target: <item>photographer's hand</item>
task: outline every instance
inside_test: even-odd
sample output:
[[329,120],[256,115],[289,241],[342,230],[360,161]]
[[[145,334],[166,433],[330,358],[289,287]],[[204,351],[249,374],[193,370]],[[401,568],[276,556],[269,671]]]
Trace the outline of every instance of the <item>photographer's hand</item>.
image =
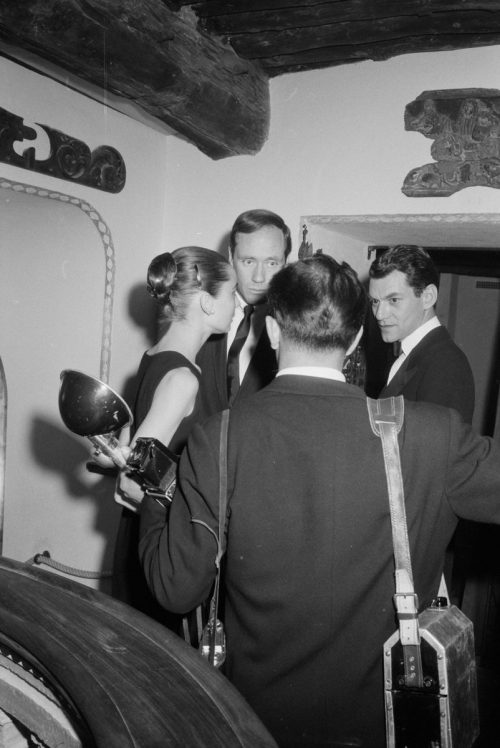
[[[124,467],[119,473],[116,483],[114,497],[115,502],[134,512],[138,512],[141,503],[144,497],[144,492],[139,483],[135,480],[131,476],[127,467]],[[126,462],[131,452],[131,447],[123,445],[120,448],[124,461]]]

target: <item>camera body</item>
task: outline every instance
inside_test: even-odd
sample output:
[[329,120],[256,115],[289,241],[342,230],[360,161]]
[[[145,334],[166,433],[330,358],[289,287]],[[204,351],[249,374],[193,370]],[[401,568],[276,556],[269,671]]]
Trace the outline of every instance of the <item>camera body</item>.
[[154,438],[144,438],[140,437],[135,442],[126,464],[127,473],[142,486],[145,493],[171,501],[175,490],[178,457],[160,441]]

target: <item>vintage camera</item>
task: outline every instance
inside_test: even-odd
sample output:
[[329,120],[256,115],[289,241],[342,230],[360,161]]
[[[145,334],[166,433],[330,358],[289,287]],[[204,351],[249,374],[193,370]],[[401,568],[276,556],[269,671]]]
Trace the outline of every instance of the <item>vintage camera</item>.
[[138,438],[133,447],[126,464],[127,471],[141,486],[145,492],[153,496],[171,501],[175,488],[178,457],[172,452],[159,440],[152,438]]

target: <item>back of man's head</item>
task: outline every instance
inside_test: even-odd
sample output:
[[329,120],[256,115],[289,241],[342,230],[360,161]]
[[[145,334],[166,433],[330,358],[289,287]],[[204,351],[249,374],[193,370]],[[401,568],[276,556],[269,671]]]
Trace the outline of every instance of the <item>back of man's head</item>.
[[400,244],[388,249],[376,258],[369,269],[369,277],[377,279],[385,277],[395,270],[405,274],[408,285],[413,289],[416,296],[420,296],[423,290],[429,285],[434,284],[439,290],[439,272],[427,251],[421,247],[414,245],[406,245]]
[[287,265],[272,278],[268,295],[269,313],[277,322],[283,338],[296,346],[321,351],[337,349],[347,350],[363,323],[366,309],[366,294],[355,272],[347,263],[340,264],[330,256],[321,254]]
[[267,227],[274,227],[279,229],[283,234],[285,241],[285,248],[284,255],[286,260],[291,250],[291,233],[289,228],[281,217],[277,214],[271,211],[263,209],[253,209],[241,213],[236,219],[231,230],[229,241],[229,247],[231,257],[234,253],[238,233],[250,234]]

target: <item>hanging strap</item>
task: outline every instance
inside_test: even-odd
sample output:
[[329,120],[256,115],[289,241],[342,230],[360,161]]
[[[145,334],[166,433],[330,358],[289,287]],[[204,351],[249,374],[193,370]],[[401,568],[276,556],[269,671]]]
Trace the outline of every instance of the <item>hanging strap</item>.
[[227,440],[229,420],[229,409],[222,411],[219,451],[219,510],[218,533],[218,545],[215,563],[217,569],[213,592],[210,604],[209,613],[208,629],[210,638],[209,643],[209,653],[208,660],[212,665],[216,665],[217,626],[221,568],[221,561],[226,549],[225,528],[227,509]]
[[227,447],[228,435],[229,415],[230,411],[227,409],[222,412],[221,419],[221,426],[219,450],[219,522],[218,545],[218,553],[216,559],[216,566],[220,571],[220,563],[226,549],[225,532],[225,527],[227,508]]
[[423,687],[423,680],[418,622],[418,600],[414,590],[404,497],[404,492],[398,438],[404,419],[404,398],[400,396],[377,400],[366,398],[371,427],[375,435],[381,437],[389,499],[395,562],[395,582],[396,590],[394,601],[399,625],[400,639],[403,649],[405,681],[406,686]]

